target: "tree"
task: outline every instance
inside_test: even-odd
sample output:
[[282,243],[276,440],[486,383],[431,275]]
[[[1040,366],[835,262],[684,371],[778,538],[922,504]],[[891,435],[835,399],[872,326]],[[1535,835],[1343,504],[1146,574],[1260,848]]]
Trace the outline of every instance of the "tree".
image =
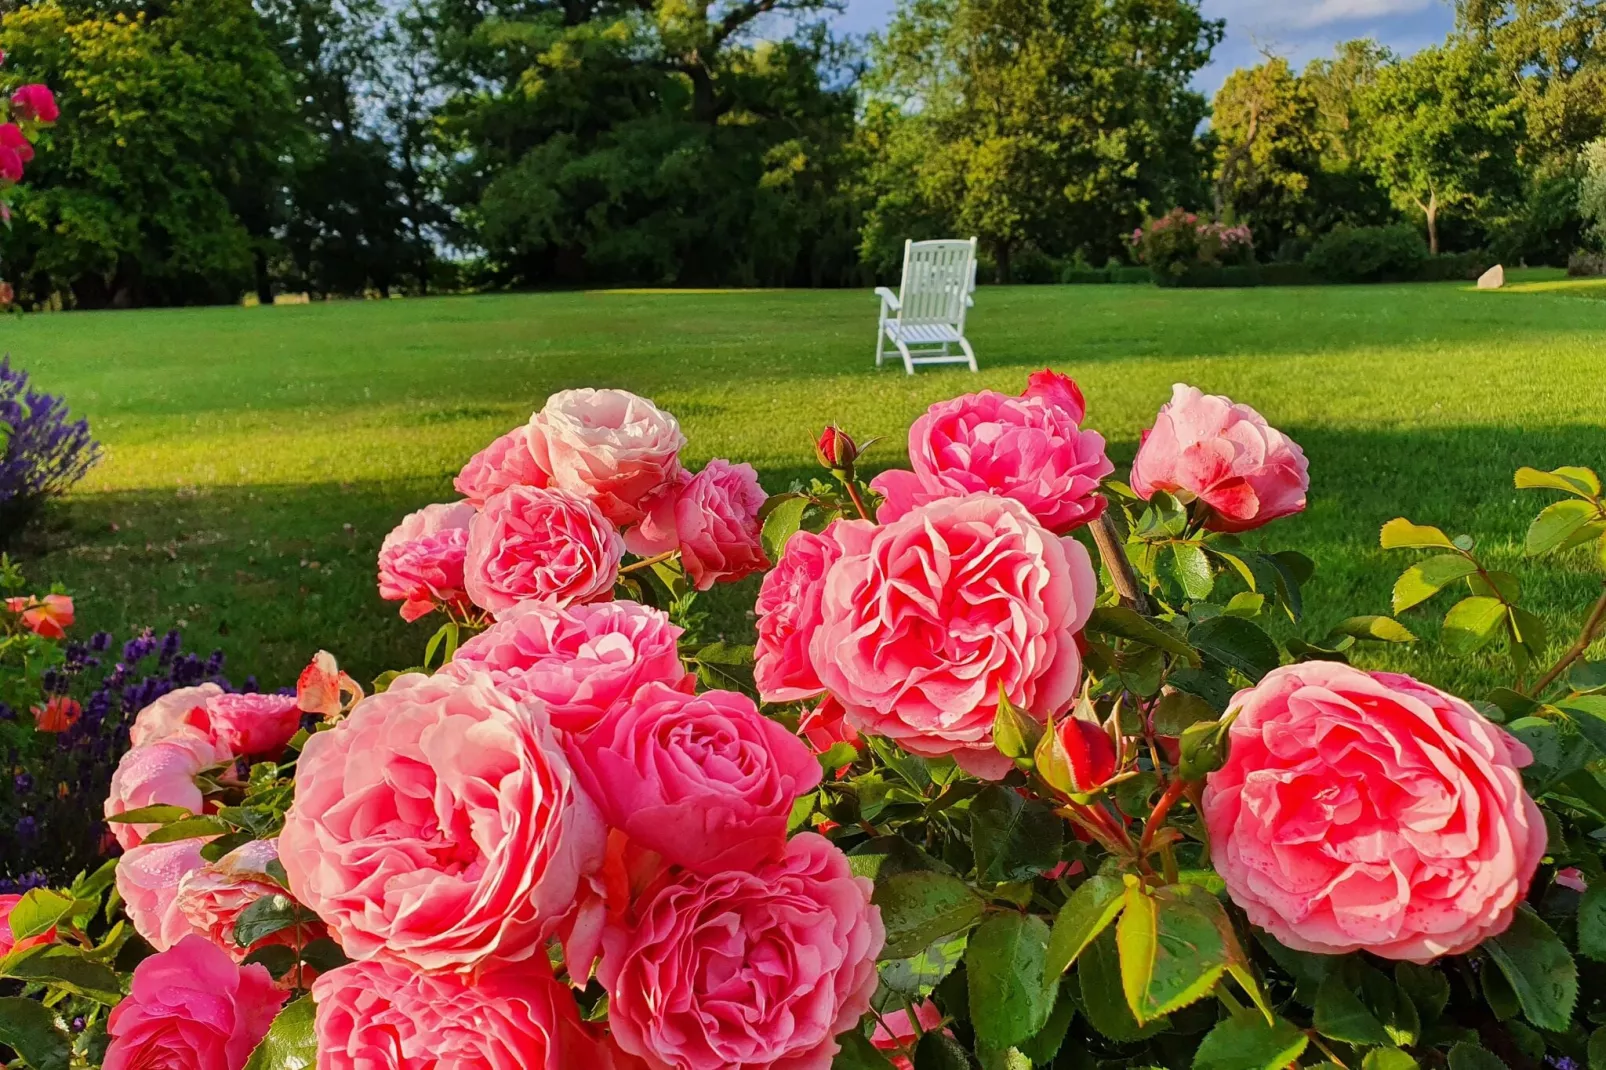
[[1469,205],[1475,212],[1517,195],[1522,177],[1516,156],[1524,134],[1522,105],[1509,83],[1502,79],[1488,54],[1464,42],[1427,49],[1382,68],[1362,98],[1361,115],[1367,127],[1367,163],[1402,209],[1416,208],[1424,215],[1431,252],[1439,252],[1439,214],[1446,208]]
[[1206,113],[1205,101],[1190,85],[1222,36],[1222,23],[1205,19],[1191,0],[903,0],[886,35],[877,42],[869,91],[886,105],[875,113],[874,139],[885,151],[874,162],[864,251],[870,258],[916,216],[935,229],[981,235],[1006,280],[1014,251],[1029,243],[1055,255],[1113,253],[1121,235],[1149,212],[1197,194],[1204,169],[1195,132]]
[[1578,190],[1578,211],[1589,226],[1589,233],[1599,248],[1606,248],[1606,138],[1588,144],[1580,155],[1580,163],[1583,174]]
[[1234,71],[1219,90],[1213,104],[1211,129],[1216,141],[1215,207],[1218,217],[1250,223],[1258,243],[1270,248],[1299,231],[1313,208],[1309,196],[1313,176],[1321,167],[1315,101],[1303,81],[1294,75],[1285,59],[1274,57],[1255,67]]

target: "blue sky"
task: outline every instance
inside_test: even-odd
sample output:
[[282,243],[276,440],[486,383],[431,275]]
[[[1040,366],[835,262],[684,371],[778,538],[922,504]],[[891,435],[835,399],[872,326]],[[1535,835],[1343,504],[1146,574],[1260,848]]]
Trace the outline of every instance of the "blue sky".
[[[1447,0],[1202,0],[1205,15],[1227,21],[1226,38],[1215,54],[1215,61],[1198,78],[1199,89],[1212,94],[1233,68],[1258,62],[1260,51],[1268,50],[1287,57],[1298,67],[1310,59],[1329,54],[1340,40],[1369,36],[1405,54],[1442,40],[1453,24],[1453,10]],[[835,21],[841,30],[859,33],[880,29],[888,20],[897,0],[848,0],[848,10]]]

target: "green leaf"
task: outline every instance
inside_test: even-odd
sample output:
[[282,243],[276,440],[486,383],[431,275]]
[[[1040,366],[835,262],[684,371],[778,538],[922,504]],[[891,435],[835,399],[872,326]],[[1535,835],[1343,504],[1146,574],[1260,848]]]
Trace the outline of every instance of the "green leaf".
[[1455,544],[1443,531],[1436,527],[1415,524],[1403,518],[1396,518],[1384,524],[1380,533],[1380,544],[1383,549],[1432,548],[1454,549]]
[[1001,683],[993,730],[994,744],[1001,753],[1012,759],[1030,759],[1043,733],[1043,725],[1009,700]]
[[1529,556],[1538,556],[1552,551],[1574,536],[1585,525],[1601,518],[1601,510],[1591,501],[1573,498],[1555,502],[1545,507],[1531,523],[1524,540],[1524,553]]
[[1191,725],[1199,722],[1216,720],[1219,714],[1208,702],[1196,695],[1181,690],[1162,695],[1155,705],[1152,714],[1152,724],[1155,735],[1170,737],[1178,736]]
[[1377,615],[1364,615],[1345,619],[1336,626],[1333,631],[1358,638],[1393,643],[1409,643],[1417,641],[1417,637],[1401,623],[1389,616]]
[[1246,1012],[1224,1019],[1207,1034],[1196,1051],[1192,1065],[1194,1070],[1284,1070],[1302,1054],[1308,1043],[1306,1035],[1294,1025],[1280,1018],[1273,1024],[1268,1024],[1262,1016]]
[[1391,609],[1397,614],[1415,606],[1436,594],[1446,585],[1475,573],[1478,567],[1472,558],[1459,554],[1443,554],[1428,558],[1408,568],[1394,584]]
[[1054,923],[1046,959],[1047,980],[1057,978],[1069,968],[1092,941],[1114,921],[1125,905],[1125,885],[1123,880],[1113,875],[1098,874],[1090,877],[1075,889],[1059,911]]
[[1457,603],[1446,615],[1441,636],[1442,644],[1448,652],[1465,657],[1478,651],[1495,639],[1500,625],[1506,618],[1505,605],[1497,598],[1485,596],[1471,596]]
[[1416,1070],[1419,1064],[1411,1055],[1397,1048],[1386,1047],[1373,1049],[1367,1052],[1361,1063],[1362,1070]]
[[934,942],[918,955],[882,962],[879,967],[880,980],[884,988],[915,1003],[925,999],[951,973],[963,958],[968,944],[968,934],[961,934]]
[[1182,668],[1172,671],[1168,681],[1179,690],[1202,698],[1218,711],[1225,711],[1236,692],[1235,686],[1218,674],[1190,668]]
[[1587,1060],[1588,1070],[1606,1070],[1606,1027],[1601,1027],[1593,1031],[1590,1035],[1587,1048]]
[[256,900],[238,914],[233,933],[235,941],[240,947],[248,948],[264,938],[294,925],[303,917],[302,910],[294,900],[284,895],[268,895]]
[[1182,658],[1196,668],[1200,664],[1198,655],[1188,643],[1129,608],[1118,606],[1106,606],[1093,609],[1086,627],[1088,631],[1133,641],[1163,650]]
[[1435,967],[1402,962],[1395,966],[1395,979],[1401,991],[1411,1002],[1422,1018],[1430,1023],[1436,1020],[1443,1012],[1448,1003],[1451,993],[1449,982],[1443,971]]
[[1515,485],[1517,489],[1553,489],[1586,496],[1595,496],[1601,493],[1601,483],[1593,470],[1583,467],[1566,466],[1547,472],[1524,466],[1518,469],[1515,475]]
[[173,842],[202,837],[218,836],[231,833],[235,830],[226,822],[214,816],[198,816],[184,819],[167,824],[145,836],[141,842],[148,844],[156,844]]
[[9,924],[14,940],[18,942],[44,935],[75,911],[77,904],[75,900],[48,889],[38,888],[27,892],[13,908],[9,916]]
[[986,903],[962,881],[955,877],[936,872],[909,872],[895,875],[877,884],[872,901],[880,909],[886,936],[882,958],[904,958],[917,954],[934,942],[967,930],[983,913]]
[[1365,1046],[1390,1044],[1391,1040],[1381,1021],[1363,1004],[1359,996],[1351,990],[1350,983],[1338,974],[1333,974],[1323,981],[1317,994],[1313,1020],[1314,1028],[1324,1036],[1350,1044]]
[[857,757],[859,752],[853,744],[845,741],[839,741],[832,744],[830,748],[817,756],[819,763],[828,779],[832,777],[837,770],[852,764]]
[[1524,904],[1518,910],[1510,927],[1503,933],[1486,941],[1483,946],[1509,982],[1528,1020],[1541,1029],[1563,1032],[1568,1029],[1577,997],[1578,983],[1577,966],[1567,948],[1546,923]]
[[1264,608],[1266,599],[1264,595],[1249,591],[1243,591],[1234,594],[1223,609],[1223,613],[1228,615],[1239,616],[1251,619],[1260,615]]
[[21,980],[53,985],[72,993],[110,1006],[118,1003],[123,997],[122,982],[116,972],[102,963],[90,959],[82,949],[64,944],[44,945],[13,953],[4,960],[4,975]]
[[800,496],[786,496],[783,500],[769,509],[762,526],[761,541],[766,555],[772,563],[779,561],[790,538],[801,528],[803,517],[810,503],[808,498]]
[[[839,1036],[840,1050],[831,1064],[833,1070],[890,1070],[891,1064],[885,1055],[876,1048],[865,1035],[856,1028]],[[245,1070],[253,1070],[248,1066]]]
[[164,824],[193,816],[190,810],[183,807],[174,805],[157,804],[123,812],[104,818],[109,823]]
[[1591,885],[1582,895],[1577,914],[1577,934],[1579,953],[1595,960],[1606,962],[1606,886],[1597,883]]
[[1045,1025],[1029,1040],[1019,1046],[1021,1053],[1035,1066],[1046,1066],[1053,1062],[1063,1044],[1076,1013],[1076,1003],[1068,992],[1061,992]]
[[1606,755],[1606,696],[1589,695],[1572,698],[1557,703],[1557,707],[1585,738]]
[[1159,559],[1163,567],[1169,561],[1169,574],[1191,600],[1208,599],[1214,584],[1213,570],[1205,552],[1196,542],[1175,542],[1166,547],[1169,553],[1163,553]]
[[1280,663],[1280,654],[1276,645],[1265,631],[1253,622],[1237,617],[1220,616],[1198,623],[1189,631],[1189,642],[1202,654],[1245,675],[1255,682]]
[[69,1070],[71,1058],[71,1044],[66,1034],[57,1026],[54,1013],[35,1000],[21,997],[0,997],[0,1045],[11,1047],[32,1070]]
[[933,1031],[923,1034],[915,1048],[913,1063],[915,1070],[971,1070],[970,1060],[964,1049],[951,1037],[940,1031]]
[[323,937],[310,941],[302,950],[301,960],[322,974],[351,962],[341,947],[330,938]]
[[1112,1040],[1126,1043],[1161,1032],[1168,1026],[1168,1020],[1162,1019],[1141,1026],[1135,1019],[1124,995],[1117,945],[1114,932],[1107,929],[1087,946],[1078,960],[1076,970],[1083,1010],[1089,1022],[1098,1032]]
[[1474,1042],[1463,1040],[1452,1046],[1448,1054],[1448,1062],[1449,1070],[1507,1070],[1506,1064],[1491,1052]]
[[970,1016],[978,1039],[994,1048],[1010,1048],[1028,1039],[1043,1027],[1053,1006],[1058,982],[1044,984],[1044,969],[1050,929],[1038,916],[1006,912],[989,917],[972,935],[966,955]]
[[309,995],[288,1004],[275,1018],[267,1034],[252,1053],[242,1070],[311,1070],[317,1063],[317,1044],[314,1032],[315,1004]]
[[1226,756],[1226,726],[1220,722],[1200,722],[1190,726],[1180,735],[1178,749],[1179,757],[1177,773],[1183,780],[1199,780],[1223,766]]
[[1151,895],[1137,882],[1128,885],[1125,895],[1126,904],[1116,927],[1124,994],[1136,1020],[1142,1023],[1154,1020],[1199,1000],[1208,994],[1225,971],[1227,956],[1222,934],[1212,919],[1186,901],[1163,895],[1165,888]]
[[972,845],[978,881],[991,884],[1030,879],[1055,867],[1061,859],[1066,823],[1048,804],[1024,799],[1015,791],[999,785],[988,785],[978,793],[970,807]]

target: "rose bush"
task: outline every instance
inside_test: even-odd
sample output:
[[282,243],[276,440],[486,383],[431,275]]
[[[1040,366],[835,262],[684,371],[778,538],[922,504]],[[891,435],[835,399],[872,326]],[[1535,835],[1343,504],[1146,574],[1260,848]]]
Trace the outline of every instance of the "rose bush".
[[[911,472],[860,478],[864,447],[835,427],[816,441],[824,477],[764,499],[740,464],[682,470],[678,426],[652,404],[617,391],[561,394],[464,477],[471,576],[494,574],[496,595],[453,606],[413,671],[384,674],[369,694],[320,651],[287,699],[197,687],[147,702],[105,808],[125,854],[67,886],[0,901],[12,947],[0,960],[0,1040],[29,1067],[335,1068],[534,1067],[616,1070],[927,1070],[1061,1068],[1576,1070],[1606,1053],[1606,874],[1606,662],[1589,660],[1606,626],[1606,590],[1570,636],[1524,607],[1521,579],[1481,554],[1475,540],[1397,518],[1382,529],[1382,547],[1424,553],[1397,582],[1391,609],[1310,627],[1301,590],[1315,564],[1267,543],[1272,521],[1304,507],[1308,473],[1299,447],[1247,407],[1181,387],[1145,436],[1128,483],[1113,480],[1074,382],[1040,372],[1020,397],[978,394],[935,406],[911,434]],[[1516,486],[1556,495],[1527,532],[1525,551],[1606,570],[1606,495],[1591,469],[1520,470]],[[1449,654],[1512,667],[1505,687],[1458,697],[1402,673],[1365,670],[1371,644],[1419,642],[1400,618],[1454,589],[1439,639]],[[736,576],[765,560],[752,646],[705,634],[701,581]],[[475,567],[475,529],[494,531]]]

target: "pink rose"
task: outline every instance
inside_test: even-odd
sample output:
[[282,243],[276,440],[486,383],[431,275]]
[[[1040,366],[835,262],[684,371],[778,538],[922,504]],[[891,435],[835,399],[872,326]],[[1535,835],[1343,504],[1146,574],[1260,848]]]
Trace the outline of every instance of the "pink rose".
[[309,739],[298,764],[296,798],[279,838],[280,857],[295,897],[319,915],[351,957],[364,960],[385,952],[425,970],[469,969],[491,957],[515,962],[544,954],[542,943],[573,905],[582,878],[602,865],[606,831],[591,801],[576,788],[568,763],[536,709],[500,692],[487,674],[471,674],[464,680],[410,674],[395,680],[388,691],[363,700],[342,723]]
[[824,755],[838,742],[847,742],[862,750],[864,745],[858,734],[846,721],[845,710],[833,696],[826,694],[814,708],[805,712],[800,720],[798,733],[817,755]]
[[765,702],[786,702],[813,697],[825,690],[809,658],[809,644],[821,621],[821,598],[824,574],[842,553],[833,533],[834,525],[822,535],[800,530],[789,539],[777,565],[764,576],[756,602],[757,624],[754,677],[760,695]]
[[471,505],[480,506],[493,495],[514,485],[546,487],[550,479],[549,474],[541,468],[531,447],[531,428],[526,424],[504,434],[471,458],[454,480],[454,487]]
[[313,982],[320,1070],[377,1070],[381,1068],[484,1068],[488,1070],[577,1070],[594,1067],[597,1042],[585,1031],[570,991],[554,979],[543,959],[514,968],[491,969],[474,981],[454,974],[424,975],[398,964],[379,961],[351,963],[326,973]]
[[13,94],[11,99],[13,111],[16,118],[23,121],[36,121],[44,123],[54,123],[59,117],[59,109],[51,89],[41,84],[30,84],[19,87]]
[[130,994],[111,1011],[106,1028],[112,1039],[105,1056],[104,1070],[242,1070],[252,1051],[267,1033],[286,996],[262,965],[241,966],[202,937],[191,935],[167,950],[147,958],[134,968]]
[[20,182],[24,175],[24,161],[16,149],[0,146],[0,181],[15,183]]
[[1027,388],[1021,393],[1023,398],[1042,398],[1065,413],[1079,425],[1085,417],[1087,404],[1079,387],[1071,377],[1046,368],[1029,374]]
[[877,983],[875,960],[885,939],[878,909],[871,904],[872,882],[853,876],[845,856],[825,838],[806,832],[789,840],[784,858],[752,871],[729,871],[710,878],[674,871],[639,901],[631,928],[611,932],[599,975],[610,994],[609,1023],[620,1048],[644,1059],[652,1070],[828,1070],[839,1047],[835,1037],[856,1025],[868,1008]]
[[682,632],[662,611],[627,601],[561,607],[547,602],[525,602],[507,611],[496,624],[466,642],[441,672],[460,678],[479,672],[488,672],[498,689],[519,699],[539,699],[551,724],[562,732],[587,732],[606,714],[625,705],[645,684],[657,682],[689,693],[696,681],[680,661],[677,644]]
[[440,607],[461,609],[469,602],[464,586],[464,565],[469,539],[469,526],[477,511],[469,502],[430,505],[408,515],[383,541],[378,558],[378,589],[382,600],[403,602],[399,613],[405,621],[413,622]]
[[10,915],[22,898],[21,894],[0,895],[0,959],[14,951],[54,942],[57,934],[54,928],[42,935],[20,941],[16,941],[9,924]]
[[1315,661],[1278,668],[1232,700],[1240,713],[1231,728],[1228,762],[1209,779],[1202,803],[1215,866],[1248,918],[1292,948],[1335,955],[1356,950],[1419,963],[1468,950],[1508,927],[1546,849],[1546,832],[1541,813],[1524,791],[1518,770],[1532,760],[1527,748],[1461,700],[1400,674],[1365,672],[1342,663]]
[[1091,612],[1098,589],[1089,554],[1074,538],[1053,536],[1018,501],[990,494],[936,500],[881,528],[862,521],[838,524],[837,535],[845,553],[825,574],[821,624],[811,640],[810,657],[824,684],[846,708],[849,723],[864,732],[888,737],[922,756],[953,755],[968,771],[996,780],[1012,766],[991,744],[1000,686],[1014,704],[1043,721],[1075,696],[1082,667],[1075,639]]
[[144,746],[187,731],[211,739],[210,725],[204,713],[205,702],[225,692],[218,684],[208,682],[195,686],[176,689],[161,696],[138,712],[130,729],[130,742],[133,747]]
[[467,593],[474,603],[496,616],[520,602],[544,598],[561,605],[605,599],[611,595],[625,547],[619,534],[590,502],[563,492],[516,485],[491,497],[470,525],[465,571]]
[[887,1053],[892,1065],[899,1070],[913,1070],[911,1056],[921,1034],[939,1029],[944,1017],[940,1009],[929,999],[916,1006],[913,1020],[907,1010],[900,1010],[884,1014],[871,1037],[872,1043],[877,1049]]
[[553,486],[594,502],[610,522],[622,527],[638,521],[642,514],[639,504],[644,497],[675,477],[679,470],[678,454],[686,441],[675,418],[646,399],[621,389],[574,389],[553,394],[530,421],[531,447],[541,468],[551,473]]
[[0,148],[11,150],[16,153],[23,165],[29,162],[34,158],[34,150],[31,144],[18,126],[14,123],[0,123]]
[[707,590],[716,583],[735,581],[769,566],[762,547],[759,514],[767,498],[751,465],[712,459],[701,472],[668,486],[643,504],[647,514],[639,525],[626,533],[626,544],[632,552],[647,556],[678,548],[687,573],[698,590]]
[[207,840],[193,838],[169,843],[138,845],[127,850],[119,860],[116,871],[117,889],[124,902],[124,909],[136,931],[157,951],[165,951],[194,931],[177,904],[183,878],[206,865],[199,851]]
[[1186,503],[1198,498],[1207,507],[1204,525],[1212,531],[1243,532],[1305,509],[1309,465],[1300,447],[1266,422],[1256,410],[1219,395],[1205,395],[1195,388],[1176,383],[1171,401],[1161,407],[1152,430],[1145,431],[1131,470],[1131,488],[1145,500],[1163,489]]
[[1077,427],[1082,407],[1069,393],[1075,384],[1020,398],[987,391],[936,403],[910,427],[909,449],[912,472],[893,470],[878,475],[870,485],[886,497],[876,514],[883,523],[895,520],[915,507],[940,498],[990,492],[1020,501],[1051,531],[1062,534],[1098,518],[1107,502],[1097,491],[1103,477],[1113,472],[1102,435]]
[[651,683],[627,706],[611,711],[591,733],[569,743],[570,758],[583,788],[597,802],[609,824],[626,832],[635,843],[660,853],[668,862],[711,875],[725,869],[748,868],[780,856],[784,849],[787,822],[795,799],[818,786],[822,770],[806,746],[781,725],[762,716],[751,700],[739,693],[715,690],[693,695]]
[[[180,734],[130,749],[121,759],[113,775],[103,813],[108,817],[154,805],[178,805],[195,814],[203,813],[204,798],[195,778],[205,769],[230,761],[232,756],[197,734]],[[125,850],[136,846],[159,825],[148,823],[118,823],[110,825],[114,837]]]
[[276,839],[250,841],[216,861],[196,867],[183,875],[177,887],[176,910],[190,930],[204,936],[239,961],[255,950],[271,945],[302,946],[325,935],[323,925],[311,922],[282,929],[259,940],[248,948],[241,947],[235,939],[235,926],[241,912],[263,897],[288,894],[267,872],[267,865],[278,858]]

